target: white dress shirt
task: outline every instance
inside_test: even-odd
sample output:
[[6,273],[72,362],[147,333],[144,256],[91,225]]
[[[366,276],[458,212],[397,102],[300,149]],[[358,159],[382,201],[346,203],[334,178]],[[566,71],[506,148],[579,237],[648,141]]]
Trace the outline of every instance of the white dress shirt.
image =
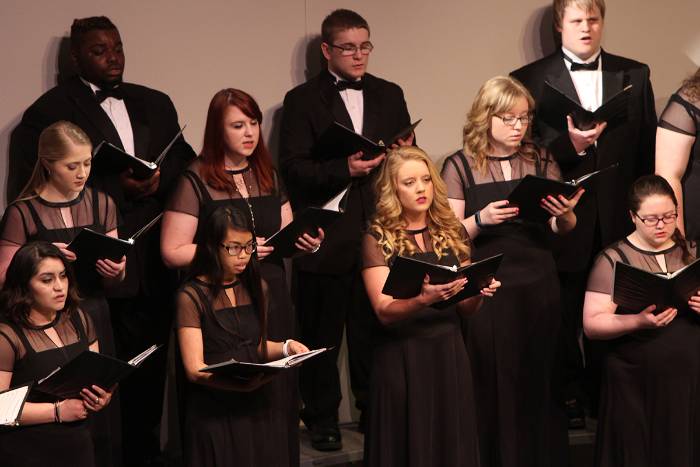
[[[118,133],[124,149],[127,153],[138,157],[135,153],[133,132],[129,116],[124,101],[113,97],[109,97],[100,103],[100,105],[114,125]],[[101,88],[81,78],[82,81],[95,93]]]
[[[583,61],[574,54],[562,46],[563,52],[569,60],[563,59],[566,66],[569,71],[582,107],[590,111],[595,111],[601,106],[603,96],[602,73],[602,59],[600,50],[587,59],[589,60]],[[598,69],[593,71],[583,70],[571,71],[571,62],[578,63],[590,63],[595,61],[599,56]]]
[[[343,101],[352,121],[354,131],[359,134],[362,134],[363,126],[363,117],[364,109],[363,90],[348,89],[339,92],[340,96]],[[336,78],[336,82],[342,80],[338,75],[329,69],[331,75]]]

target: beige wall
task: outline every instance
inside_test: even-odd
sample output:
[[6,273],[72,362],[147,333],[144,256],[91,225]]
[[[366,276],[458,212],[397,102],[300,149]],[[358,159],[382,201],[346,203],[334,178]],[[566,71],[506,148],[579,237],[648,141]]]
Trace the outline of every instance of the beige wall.
[[[489,77],[509,71],[541,56],[552,48],[547,0],[494,0],[480,3],[461,0],[409,0],[355,1],[317,0],[205,1],[199,4],[169,0],[129,1],[114,2],[75,0],[68,2],[3,0],[0,10],[0,62],[2,66],[2,102],[0,116],[0,170],[5,175],[8,137],[27,105],[55,84],[58,52],[73,18],[105,13],[118,25],[125,43],[127,59],[125,79],[166,91],[175,102],[181,121],[189,124],[185,135],[196,150],[200,147],[207,105],[214,92],[225,86],[239,87],[255,95],[265,113],[264,130],[269,138],[285,91],[304,80],[308,61],[312,70],[318,70],[317,54],[306,46],[319,31],[322,18],[335,7],[350,7],[368,18],[376,48],[371,57],[370,71],[402,85],[412,117],[425,119],[418,131],[419,143],[438,160],[459,146],[464,114],[479,85]],[[700,31],[697,26],[700,4],[697,0],[610,0],[608,7],[604,45],[607,50],[649,63],[659,108],[685,75],[700,65]],[[270,146],[276,150],[274,134]],[[4,206],[4,189],[0,201]]]

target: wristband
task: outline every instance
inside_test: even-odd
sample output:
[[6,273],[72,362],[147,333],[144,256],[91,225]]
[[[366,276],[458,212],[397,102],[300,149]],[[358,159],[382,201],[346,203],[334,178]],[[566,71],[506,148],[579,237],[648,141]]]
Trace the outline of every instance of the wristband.
[[59,406],[59,402],[55,400],[54,405],[54,422],[59,423],[59,424],[62,423],[60,416]]
[[475,216],[475,221],[478,228],[483,229],[486,227],[482,222],[481,219],[480,215],[480,211],[476,211]]
[[282,351],[284,357],[288,357],[290,356],[289,351],[289,345],[292,341],[291,339],[287,339],[283,344]]

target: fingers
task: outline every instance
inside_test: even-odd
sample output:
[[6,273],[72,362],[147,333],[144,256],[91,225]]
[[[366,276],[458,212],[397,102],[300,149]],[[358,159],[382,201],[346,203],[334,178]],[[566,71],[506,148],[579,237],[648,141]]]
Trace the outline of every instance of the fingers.
[[585,192],[585,188],[580,188],[574,195],[574,196],[569,199],[568,198],[569,207],[573,209],[578,203],[580,199]]
[[696,313],[700,313],[700,292],[698,292],[698,293],[690,297],[688,304],[692,310],[696,312]]
[[291,354],[295,355],[301,353],[308,352],[309,350],[305,345],[297,341],[292,340],[289,345],[291,352]]
[[315,238],[308,234],[304,234],[298,238],[296,242],[295,241],[295,246],[300,249],[309,252],[313,252],[317,251],[320,247],[322,242],[322,238]]
[[540,199],[540,206],[553,216],[558,217],[564,214],[568,211],[568,206],[564,205],[561,199],[558,199],[550,195],[546,196],[548,197]]
[[274,251],[274,247],[271,246],[259,245],[256,250],[259,259],[262,259],[269,255]]
[[677,314],[677,309],[673,308],[667,308],[667,309],[655,316],[657,326],[664,327],[668,325],[675,318]]

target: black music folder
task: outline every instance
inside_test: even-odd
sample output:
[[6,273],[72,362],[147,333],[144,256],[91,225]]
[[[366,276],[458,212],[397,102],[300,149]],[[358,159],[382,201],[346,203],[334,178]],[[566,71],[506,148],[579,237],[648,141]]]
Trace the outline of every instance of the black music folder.
[[142,362],[156,351],[161,346],[153,345],[127,362],[122,361],[116,358],[88,350],[82,352],[62,367],[57,368],[43,379],[39,380],[32,390],[62,399],[79,397],[80,391],[84,388],[90,389],[93,384],[107,390],[131,374]]
[[15,426],[19,425],[19,422],[24,405],[31,388],[31,384],[27,384],[17,387],[8,389],[0,392],[0,426]]
[[632,85],[627,86],[604,102],[597,110],[591,111],[584,108],[579,103],[572,99],[559,89],[545,80],[545,86],[539,110],[541,111],[538,118],[543,118],[553,127],[565,131],[567,127],[565,116],[571,115],[575,127],[581,130],[587,130],[593,128],[596,124],[604,121],[610,123],[619,119],[623,121],[627,119],[627,111]]
[[320,354],[326,351],[326,348],[320,348],[266,363],[259,363],[241,362],[234,359],[204,367],[198,371],[243,378],[247,378],[261,373],[266,374],[275,374],[297,366],[303,362]]
[[321,207],[307,207],[296,213],[292,222],[271,236],[265,241],[264,246],[274,246],[274,251],[263,260],[273,257],[278,258],[283,258],[292,257],[303,252],[294,245],[298,237],[306,233],[314,237],[317,236],[319,227],[325,230],[342,215],[345,209],[346,196],[350,187],[348,186],[337,194]]
[[536,222],[545,222],[552,216],[540,205],[540,200],[549,195],[556,197],[562,195],[570,199],[581,188],[589,189],[598,175],[617,168],[618,164],[614,164],[603,169],[598,170],[569,181],[560,181],[532,175],[526,175],[508,195],[509,207],[519,207],[520,209],[518,217],[524,219]]
[[136,232],[129,239],[122,239],[109,236],[84,227],[66,248],[75,253],[80,264],[88,264],[92,265],[99,259],[109,259],[117,262],[125,255],[126,255],[135,242],[142,234],[150,229],[164,215],[161,213]]
[[457,302],[479,294],[482,289],[487,286],[494,277],[504,255],[499,254],[461,267],[452,267],[430,263],[412,257],[398,256],[391,266],[389,275],[382,290],[383,294],[391,296],[396,299],[405,299],[414,297],[420,294],[425,275],[429,275],[431,284],[441,284],[450,282],[462,277],[466,277],[468,281],[464,289],[456,295],[448,300],[436,303],[430,306],[437,308],[444,308]]
[[384,141],[375,142],[354,131],[337,122],[335,122],[326,129],[322,134],[314,147],[314,152],[335,158],[345,158],[362,150],[364,160],[371,160],[386,152],[391,145],[397,144],[399,139],[403,139],[409,136],[420,123],[423,119],[420,119],[410,125],[402,129],[396,134]]
[[186,126],[185,124],[166,146],[154,161],[148,161],[128,153],[106,141],[102,141],[93,151],[93,157],[95,160],[95,168],[99,173],[118,174],[130,168],[133,170],[133,178],[140,179],[145,179],[150,178],[160,165],[174,143],[182,134]]
[[619,306],[632,310],[641,311],[650,305],[656,305],[656,313],[660,312],[669,307],[685,308],[690,297],[700,289],[700,258],[673,273],[652,273],[621,262],[616,262],[614,268],[613,291],[613,301]]

